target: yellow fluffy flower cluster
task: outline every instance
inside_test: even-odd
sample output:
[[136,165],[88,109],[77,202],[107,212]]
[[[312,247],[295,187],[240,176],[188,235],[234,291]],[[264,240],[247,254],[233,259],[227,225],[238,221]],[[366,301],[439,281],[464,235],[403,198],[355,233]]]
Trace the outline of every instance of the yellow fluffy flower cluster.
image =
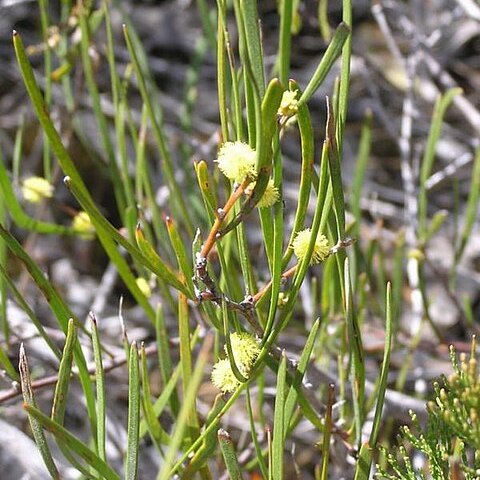
[[[312,234],[311,229],[309,228],[298,232],[293,241],[291,247],[299,261],[302,261],[306,254],[308,249]],[[322,263],[330,254],[330,246],[327,238],[323,234],[319,232],[315,241],[310,264]]]
[[[248,377],[250,370],[254,363],[260,352],[260,348],[254,337],[247,333],[242,332],[240,333],[233,333],[230,338],[232,350],[237,368],[244,377]],[[212,371],[211,378],[213,385],[225,393],[233,392],[240,384],[240,382],[232,371],[230,360],[226,358],[218,361],[214,366]],[[225,351],[228,355],[227,350],[225,345]]]
[[256,177],[256,152],[247,144],[243,142],[238,141],[234,142],[227,142],[222,145],[218,153],[218,157],[216,161],[221,171],[226,177],[235,182],[241,183],[248,179],[254,180]]

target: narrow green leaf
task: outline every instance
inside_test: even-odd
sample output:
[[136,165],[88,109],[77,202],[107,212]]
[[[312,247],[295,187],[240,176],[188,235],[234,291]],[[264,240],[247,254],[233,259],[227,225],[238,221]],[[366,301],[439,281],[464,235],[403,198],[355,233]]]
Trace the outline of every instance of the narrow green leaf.
[[[183,390],[185,396],[192,379],[192,368],[193,364],[192,355],[192,347],[190,331],[189,312],[187,297],[179,292],[178,303],[178,324],[180,344],[180,361],[182,374]],[[199,433],[198,430],[199,423],[196,408],[192,407],[188,420],[188,435],[191,439],[197,437]]]
[[[169,336],[166,328],[163,307],[161,304],[157,304],[155,328],[157,348],[158,362],[162,380],[164,388],[169,382],[173,373],[173,363],[171,355],[171,349],[169,343]],[[170,400],[171,407],[174,414],[177,414],[179,409],[179,401],[175,390]]]
[[[271,277],[272,281],[271,285],[270,302],[267,320],[265,324],[263,335],[268,336],[274,324],[279,301],[279,297],[281,286],[283,269],[282,258],[284,247],[284,209],[283,202],[279,201],[273,205],[273,242],[271,256],[272,261],[271,268]],[[281,198],[282,198],[283,180],[282,161],[278,146],[278,137],[273,140],[274,146],[274,167],[273,178],[274,184],[278,189]],[[266,224],[263,215],[269,215],[268,209],[259,209],[266,212],[262,214],[262,225]]]
[[318,22],[320,30],[321,35],[324,41],[327,42],[331,39],[331,30],[328,19],[328,0],[319,0],[318,9]]
[[276,394],[274,416],[272,450],[272,480],[283,480],[284,476],[284,452],[285,434],[284,430],[285,412],[286,378],[286,371],[287,359],[284,351],[282,357],[278,371],[277,378]]
[[[339,157],[341,156],[343,149],[343,139],[347,115],[349,95],[350,83],[350,69],[352,46],[352,35],[350,34],[347,38],[342,48],[342,54],[340,78],[340,82],[338,92],[338,109],[336,110],[337,114],[336,137],[337,148]],[[342,0],[342,23],[352,30],[352,0]]]
[[352,188],[350,203],[355,221],[354,231],[356,236],[359,235],[361,220],[361,194],[366,170],[370,154],[372,131],[372,121],[373,119],[371,111],[367,111],[363,122],[355,167],[354,178]]
[[243,479],[235,450],[230,436],[227,431],[223,429],[218,429],[218,440],[228,473],[231,480],[241,480]]
[[334,119],[332,106],[329,99],[327,97],[327,117],[326,140],[330,145],[328,157],[333,198],[333,203],[335,214],[338,239],[339,240],[343,239],[345,234],[345,205],[342,179],[341,175],[340,162],[338,146],[335,137],[335,123],[337,120],[337,126],[340,119]]
[[217,24],[217,47],[216,51],[217,59],[217,82],[218,104],[223,143],[229,141],[228,117],[227,94],[227,61],[226,54],[227,44],[226,37],[227,35],[225,22],[224,11],[221,7],[221,3],[218,1]]
[[[124,246],[134,257],[140,254],[138,260],[164,281],[173,286],[178,290],[188,295],[188,292],[186,288],[173,271],[158,255],[153,247],[144,236],[140,225],[137,225],[135,236],[140,252],[135,252],[135,250],[131,248],[127,248],[124,243],[120,245]],[[129,247],[133,247],[131,243]]]
[[[256,430],[255,423],[254,412],[252,407],[251,400],[250,390],[251,389],[247,388],[246,396],[247,402],[247,410],[249,418],[250,429],[255,450],[256,457],[255,460],[257,461],[262,473],[263,478],[268,478],[268,468],[264,458],[265,455],[262,451],[261,446],[259,442]],[[263,406],[263,402],[260,401],[259,404]]]
[[345,276],[344,280],[345,288],[345,311],[347,323],[348,341],[351,358],[351,372],[350,372],[353,396],[354,418],[356,441],[360,447],[361,431],[364,419],[364,399],[365,377],[365,370],[361,334],[357,320],[357,316],[353,303],[353,296],[348,257],[345,260]]
[[55,390],[51,414],[51,419],[61,425],[63,425],[66,407],[68,391],[73,360],[73,351],[76,339],[76,333],[75,324],[73,319],[69,319],[66,340],[58,372],[58,379]]
[[203,160],[195,164],[195,169],[197,176],[197,180],[201,191],[209,221],[213,222],[215,218],[214,213],[216,206],[216,197],[212,189],[212,182],[209,176],[207,163]]
[[323,431],[322,452],[322,458],[321,471],[319,480],[328,480],[329,452],[330,454],[330,441],[332,429],[332,413],[333,403],[335,399],[334,394],[335,390],[335,386],[332,382],[328,387],[328,395],[325,418],[325,423]]
[[283,94],[283,87],[281,83],[278,79],[272,79],[269,83],[261,103],[261,129],[256,143],[257,161],[256,165],[257,173],[257,179],[254,190],[251,197],[251,201],[254,206],[263,195],[272,171],[272,140],[277,130],[277,113]]
[[155,113],[152,103],[152,99],[146,85],[144,73],[138,58],[137,51],[135,47],[128,28],[125,24],[123,28],[126,44],[133,64],[137,79],[140,92],[148,112],[153,130],[154,135],[160,150],[163,171],[173,200],[172,204],[174,211],[179,211],[179,218],[182,218],[190,236],[193,234],[193,228],[189,211],[186,206],[184,197],[175,178],[172,158],[168,147],[161,121]]
[[280,81],[285,85],[288,83],[290,68],[291,46],[292,25],[293,15],[293,0],[282,0],[279,5],[280,15],[280,22],[279,43],[277,61],[279,76]]
[[173,475],[182,465],[189,456],[201,446],[205,438],[212,433],[212,431],[216,432],[218,428],[219,423],[218,423],[222,416],[226,414],[235,403],[245,387],[247,386],[247,383],[240,385],[235,392],[233,392],[224,405],[214,418],[205,427],[201,435],[186,449],[177,462],[171,469],[170,474]]
[[[10,326],[7,314],[7,280],[6,271],[0,280],[0,325],[5,343],[8,344],[10,340]],[[11,378],[18,378],[18,375],[9,360],[4,351],[0,347],[0,362],[2,363],[9,374],[15,372]],[[0,266],[3,272],[3,265],[7,266],[7,249],[5,243],[0,241]],[[0,225],[6,226],[6,210],[7,204],[6,204],[0,194]],[[0,164],[3,160],[0,157]]]
[[[282,267],[285,269],[293,253],[293,249],[289,247],[292,243],[297,233],[303,229],[309,202],[312,182],[312,175],[314,159],[314,134],[309,111],[307,104],[305,102],[298,105],[298,111],[296,116],[300,134],[301,144],[301,153],[302,157],[301,174],[298,195],[297,207],[291,234],[287,249],[282,261]],[[300,92],[296,83],[290,80],[289,90],[298,91],[297,96]]]
[[28,414],[32,416],[39,421],[43,428],[52,433],[56,439],[57,443],[62,444],[80,457],[105,480],[120,480],[120,476],[81,441],[75,437],[60,425],[52,420],[38,409],[33,406],[26,404],[24,407]]
[[458,263],[462,256],[476,220],[478,219],[477,213],[479,208],[480,190],[480,146],[476,151],[474,161],[470,187],[465,214],[465,224],[463,229],[458,247],[455,253],[455,263]]
[[257,2],[256,0],[240,0],[241,11],[243,15],[243,19],[245,31],[245,40],[248,53],[249,66],[250,66],[258,93],[262,97],[265,90],[265,79],[263,59],[264,58],[261,40],[260,24],[258,15]]
[[[136,201],[143,205],[144,202],[151,214],[151,221],[156,239],[156,245],[158,248],[158,253],[162,252],[165,258],[169,258],[172,254],[168,240],[168,236],[160,210],[155,198],[155,190],[152,181],[152,176],[149,163],[146,158],[147,129],[148,121],[148,115],[145,106],[142,110],[141,124],[136,149],[136,163],[137,167],[136,182]],[[143,189],[145,193],[145,199],[143,199]],[[149,239],[153,244],[153,239]],[[144,226],[148,225],[145,221]]]
[[142,387],[142,409],[144,413],[144,419],[152,440],[161,453],[162,452],[161,443],[168,444],[170,440],[169,436],[162,427],[155,413],[151,400],[151,395],[148,371],[146,354],[144,344],[142,343],[140,351]]
[[[58,377],[53,402],[51,414],[51,419],[60,425],[63,425],[64,421],[66,406],[69,385],[71,376],[73,357],[73,349],[77,339],[75,325],[73,319],[69,319],[68,328],[66,340],[59,368]],[[74,457],[69,449],[64,444],[60,443],[59,447],[62,452],[71,465],[84,475],[90,476],[91,472]]]
[[194,289],[192,280],[193,272],[192,265],[188,258],[186,249],[175,223],[170,217],[166,217],[166,223],[167,229],[177,260],[178,266],[188,286],[190,299],[194,297]]
[[296,406],[298,394],[298,390],[301,389],[303,378],[305,374],[315,342],[316,342],[320,324],[320,320],[317,318],[311,329],[297,365],[294,377],[285,402],[285,412],[284,431],[287,432],[291,420]]
[[[45,47],[43,54],[44,62],[44,73],[45,83],[44,88],[46,105],[50,105],[52,97],[52,81],[51,77],[52,67],[52,54],[49,42],[49,36],[51,35],[49,26],[48,9],[48,4],[47,0],[39,0],[40,20],[43,40]],[[44,175],[47,180],[51,181],[52,177],[52,164],[48,139],[45,137],[43,145],[43,165]]]
[[132,342],[130,348],[130,352],[128,372],[129,383],[128,392],[128,415],[127,438],[127,445],[125,461],[125,480],[135,480],[137,477],[138,463],[139,441],[140,409],[140,379],[139,370],[138,351],[136,342]]
[[[16,132],[15,137],[14,147],[12,157],[12,181],[13,185],[19,185],[19,181],[21,166],[21,162],[23,158],[23,145],[25,133],[25,116],[23,113],[20,118],[19,125]],[[0,156],[4,155],[0,149]],[[3,157],[1,157],[3,162]]]
[[196,0],[197,8],[199,13],[203,28],[204,34],[208,40],[211,50],[215,51],[217,43],[215,27],[214,28],[216,18],[215,17],[215,11],[210,8],[206,0]]
[[308,84],[301,96],[298,104],[309,102],[308,101],[320,86],[331,69],[334,63],[340,55],[343,47],[350,34],[350,28],[345,23],[341,23],[337,28],[332,39],[319,64]]
[[[35,416],[29,414],[28,416],[34,439],[47,469],[53,479],[60,479],[60,475],[53,459],[41,424]],[[24,348],[23,342],[20,347],[19,356],[19,369],[22,392],[25,408],[30,407],[36,407],[35,397],[31,385],[30,372],[27,359]]]
[[420,174],[420,185],[418,211],[419,223],[419,229],[420,239],[424,237],[427,227],[427,197],[426,182],[431,172],[434,163],[436,146],[440,137],[443,119],[449,106],[456,96],[462,93],[462,89],[458,88],[452,88],[443,95],[438,98],[435,105],[427,143],[421,165]]
[[[173,371],[171,376],[168,381],[164,387],[160,396],[153,405],[153,409],[155,417],[158,418],[167,406],[169,401],[171,397],[175,391],[181,373],[180,364]],[[148,431],[148,427],[147,422],[143,419],[140,425],[140,438],[144,437]]]
[[362,443],[358,457],[355,473],[354,480],[370,480],[370,471],[373,458],[372,455],[373,451],[371,447],[368,442]]
[[236,363],[234,352],[233,353],[230,337],[230,325],[234,323],[230,319],[230,315],[234,316],[232,311],[231,313],[227,306],[226,300],[222,298],[222,309],[224,334],[225,338],[228,357],[232,370],[235,376],[239,382],[243,383],[248,380],[244,376],[240,371]]
[[106,459],[106,432],[105,428],[106,418],[106,398],[105,377],[102,356],[102,348],[98,328],[98,324],[95,316],[93,312],[90,312],[93,351],[94,355],[96,392],[97,429],[98,454],[101,459],[105,461]]
[[[107,158],[108,170],[112,178],[113,188],[117,206],[121,217],[123,217],[126,206],[126,201],[122,186],[124,181],[129,181],[128,177],[121,179],[120,173],[109,132],[107,121],[100,102],[100,97],[92,63],[90,52],[90,30],[88,21],[89,9],[87,4],[82,4],[79,9],[78,19],[81,32],[80,51],[82,60],[83,70],[85,77],[88,93],[91,100],[93,110],[98,127],[99,134],[102,141],[105,152]],[[98,14],[103,15],[104,10],[100,10]]]
[[317,237],[321,224],[323,210],[325,207],[327,192],[329,182],[328,171],[328,154],[329,146],[328,142],[324,142],[323,146],[320,166],[321,172],[318,179],[317,192],[317,199],[314,216],[311,229],[311,240],[307,250],[305,256],[298,266],[289,294],[287,303],[282,311],[276,327],[272,331],[268,337],[263,339],[262,349],[260,353],[254,368],[261,363],[268,353],[271,346],[279,334],[287,324],[292,316],[301,285],[305,277],[309,265],[313,250],[315,240]]
[[376,405],[374,418],[369,443],[370,448],[375,449],[376,447],[381,425],[383,407],[388,380],[388,374],[390,363],[392,340],[393,307],[392,304],[392,293],[391,284],[387,282],[386,299],[386,307],[385,305],[386,317],[385,342],[383,360],[380,374]]

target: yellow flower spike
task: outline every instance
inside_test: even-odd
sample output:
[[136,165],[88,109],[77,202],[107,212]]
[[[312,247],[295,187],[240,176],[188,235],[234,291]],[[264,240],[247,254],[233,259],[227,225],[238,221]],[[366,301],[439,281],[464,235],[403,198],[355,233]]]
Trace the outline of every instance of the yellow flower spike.
[[297,98],[298,91],[286,90],[283,94],[281,102],[277,114],[286,117],[291,117],[297,113],[298,109],[298,102]]
[[[230,336],[231,347],[235,358],[235,362],[242,374],[249,371],[258,356],[260,352],[260,348],[257,342],[253,336],[245,332],[236,333],[236,332]],[[225,347],[225,352],[227,353],[226,345]]]
[[54,188],[45,178],[36,176],[32,176],[24,180],[22,186],[22,194],[25,200],[32,203],[38,203],[42,200],[46,198],[50,198],[53,196]]
[[256,164],[256,152],[248,144],[237,141],[235,142],[227,142],[222,145],[218,153],[218,157],[216,161],[222,173],[229,179],[238,183],[242,183],[248,178],[254,179],[256,176],[256,172],[255,168]]
[[141,292],[148,298],[151,297],[152,293],[151,289],[147,281],[142,277],[138,277],[137,279],[136,277],[136,283]]
[[236,378],[231,368],[230,361],[227,359],[220,359],[214,366],[211,375],[211,380],[214,386],[221,390],[224,393],[228,393],[232,392],[240,385],[240,381]]
[[[310,264],[322,263],[330,254],[330,246],[327,239],[323,234],[319,232],[315,242],[311,259]],[[299,261],[302,261],[308,249],[312,233],[310,228],[298,232],[291,246],[293,249],[295,254]]]
[[72,223],[72,227],[78,232],[82,238],[87,239],[92,239],[95,235],[95,231],[93,225],[89,216],[86,212],[80,211],[73,219]]

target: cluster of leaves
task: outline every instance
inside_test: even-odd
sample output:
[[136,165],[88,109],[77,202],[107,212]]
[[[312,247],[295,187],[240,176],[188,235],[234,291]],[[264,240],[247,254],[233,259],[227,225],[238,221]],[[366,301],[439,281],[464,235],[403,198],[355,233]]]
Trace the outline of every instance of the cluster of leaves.
[[[429,478],[424,471],[428,471],[432,478],[439,480],[459,479],[472,480],[478,479],[480,474],[480,377],[476,355],[476,342],[473,338],[470,358],[462,353],[459,363],[452,346],[451,350],[451,360],[454,373],[448,377],[443,377],[440,382],[434,382],[435,398],[427,404],[428,418],[424,430],[420,425],[415,414],[411,413],[413,428],[402,426],[398,446],[391,452],[384,451],[389,471],[379,467],[378,478],[413,480]],[[421,468],[414,468],[412,459],[416,455],[425,466]]]

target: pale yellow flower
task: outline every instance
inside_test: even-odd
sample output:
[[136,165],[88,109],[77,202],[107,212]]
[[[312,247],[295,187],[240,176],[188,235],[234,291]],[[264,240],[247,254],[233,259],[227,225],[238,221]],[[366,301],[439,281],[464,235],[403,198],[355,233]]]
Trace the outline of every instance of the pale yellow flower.
[[52,198],[54,191],[54,187],[45,178],[36,176],[32,176],[24,180],[22,186],[22,194],[25,200],[32,203],[38,203],[42,200],[46,198]]
[[277,114],[286,117],[290,117],[296,114],[298,110],[298,102],[297,98],[298,90],[291,91],[293,90],[286,90],[283,94],[281,102]]
[[253,180],[256,176],[256,152],[248,144],[237,141],[235,142],[227,142],[222,145],[218,153],[218,157],[216,161],[222,173],[229,179],[238,183],[241,183],[248,178]]
[[[257,342],[253,336],[245,332],[236,333],[236,332],[230,336],[230,340],[233,354],[234,354],[235,362],[239,369],[248,372],[258,356],[260,352],[260,348]],[[225,347],[225,352],[228,354],[226,346]]]
[[[303,260],[307,252],[312,233],[310,227],[297,233],[291,247],[299,261]],[[322,262],[330,255],[330,246],[327,238],[323,234],[319,232],[315,241],[310,264],[313,264]]]
[[88,214],[84,211],[80,211],[73,219],[72,223],[72,227],[80,234],[80,236],[86,239],[90,239],[94,237],[95,233],[95,230]]
[[231,368],[230,361],[227,359],[221,359],[214,365],[211,376],[211,380],[214,386],[221,390],[224,393],[228,393],[232,392],[240,385],[240,381],[236,378]]
[[[272,206],[279,200],[280,196],[278,188],[274,184],[273,179],[269,179],[267,186],[261,198],[258,202],[256,206],[259,208],[268,208]],[[247,195],[251,195],[255,186],[256,182],[253,182],[248,188],[245,192]]]
[[[230,336],[230,340],[236,366],[241,374],[247,378],[250,370],[254,363],[260,353],[260,346],[253,336],[245,332],[235,333]],[[211,376],[212,383],[224,393],[228,393],[234,391],[241,383],[234,374],[231,367],[230,358],[220,360],[214,365]],[[228,354],[226,345],[224,346],[225,352]]]

